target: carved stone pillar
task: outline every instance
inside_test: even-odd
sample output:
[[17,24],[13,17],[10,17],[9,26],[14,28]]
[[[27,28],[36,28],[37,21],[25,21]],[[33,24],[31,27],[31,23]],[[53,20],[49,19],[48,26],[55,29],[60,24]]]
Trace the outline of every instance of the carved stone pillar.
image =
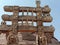
[[8,41],[8,45],[18,45],[18,36],[17,38],[18,31],[17,33],[18,27],[18,20],[19,8],[18,6],[14,6],[13,8],[13,12],[12,21],[12,27],[11,34],[10,32],[7,39]]
[[44,32],[40,31],[39,30],[38,36],[39,34],[39,45],[47,45],[47,39],[45,35],[44,36]]

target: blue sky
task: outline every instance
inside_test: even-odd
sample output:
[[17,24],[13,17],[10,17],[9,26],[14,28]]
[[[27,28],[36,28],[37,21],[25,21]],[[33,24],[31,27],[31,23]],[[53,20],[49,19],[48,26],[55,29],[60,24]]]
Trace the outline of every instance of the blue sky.
[[[60,17],[60,0],[41,0],[41,5],[42,7],[46,5],[50,5],[49,6],[51,9],[51,13],[50,13],[53,18],[53,21],[50,23],[44,23],[44,25],[53,25],[55,28],[55,33],[54,34],[56,35],[54,35],[60,42],[60,19],[59,21]],[[4,14],[10,14],[10,13],[6,13],[3,8],[5,5],[11,5],[15,6],[13,5],[24,6],[31,6],[35,7],[36,5],[35,4],[35,0],[0,0],[0,23],[2,21],[1,16]],[[13,13],[11,13],[11,14],[12,14]]]

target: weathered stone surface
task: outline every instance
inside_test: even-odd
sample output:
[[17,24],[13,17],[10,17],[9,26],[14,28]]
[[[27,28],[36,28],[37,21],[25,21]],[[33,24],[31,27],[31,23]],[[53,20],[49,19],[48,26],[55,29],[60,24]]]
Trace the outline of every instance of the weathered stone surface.
[[0,36],[0,44],[4,45],[8,45],[7,44],[6,34],[5,33],[1,33]]
[[35,41],[36,39],[36,37],[32,34],[28,32],[24,32],[23,34],[22,32],[22,36],[23,40]]
[[[55,37],[54,39],[54,30],[55,30],[53,26],[52,25],[50,26],[45,26],[44,27],[43,22],[51,22],[52,21],[52,17],[50,15],[51,8],[50,10],[49,6],[45,5],[47,6],[41,7],[40,4],[40,0],[36,0],[36,7],[26,7],[12,6],[5,6],[4,9],[6,12],[13,12],[13,14],[11,15],[4,14],[2,17],[3,21],[0,26],[0,31],[3,33],[0,33],[0,45],[60,45],[60,42],[59,44],[58,39],[57,41]],[[10,21],[13,23],[10,25],[6,25],[6,22],[4,21]],[[17,23],[20,21],[22,23]],[[29,23],[30,20],[31,23]],[[22,14],[19,14],[20,13]],[[29,14],[30,13],[32,14]],[[35,25],[37,26],[34,26]]]

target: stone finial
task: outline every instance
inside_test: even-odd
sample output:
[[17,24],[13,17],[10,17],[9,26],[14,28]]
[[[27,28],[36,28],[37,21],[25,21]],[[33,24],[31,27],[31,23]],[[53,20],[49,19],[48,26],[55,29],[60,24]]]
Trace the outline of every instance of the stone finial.
[[36,3],[37,7],[40,7],[40,0],[36,0]]

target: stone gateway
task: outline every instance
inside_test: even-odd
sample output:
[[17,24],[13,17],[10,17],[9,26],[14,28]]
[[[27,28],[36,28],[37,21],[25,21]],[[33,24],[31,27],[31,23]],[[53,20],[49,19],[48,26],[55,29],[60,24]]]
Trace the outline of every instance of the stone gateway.
[[[1,22],[0,29],[0,45],[60,45],[60,44],[56,38],[54,36],[54,30],[55,30],[53,26],[52,25],[48,26],[44,26],[43,23],[46,22],[52,22],[53,19],[52,18],[50,14],[51,10],[48,5],[47,5],[43,7],[40,6],[40,0],[36,0],[36,7],[27,7],[21,6],[23,7],[19,6],[4,6],[4,11],[9,12],[13,12],[13,14],[12,15],[4,14],[2,16],[2,20],[4,21]],[[11,25],[7,25],[6,22],[6,21],[10,21],[13,23]]]

